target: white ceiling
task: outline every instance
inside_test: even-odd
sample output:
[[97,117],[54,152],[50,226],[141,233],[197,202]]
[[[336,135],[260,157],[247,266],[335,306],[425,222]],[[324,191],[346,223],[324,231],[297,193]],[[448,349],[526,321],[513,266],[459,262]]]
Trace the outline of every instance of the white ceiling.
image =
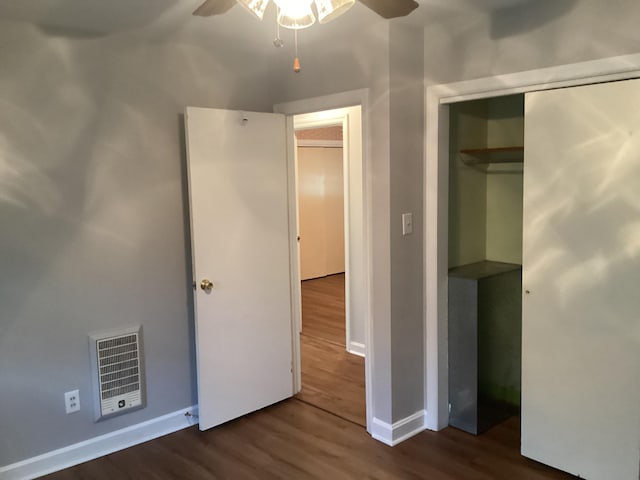
[[[197,7],[201,0],[0,0],[0,19],[29,22],[46,29],[75,31],[79,34],[92,35],[102,35],[121,31],[137,29],[159,24],[167,26],[174,22],[181,24],[186,20],[214,25],[222,34],[237,35],[251,35],[255,33],[273,30],[268,11],[264,22],[259,23],[239,7],[233,9],[223,16],[205,19],[191,17],[190,13]],[[437,20],[440,15],[457,15],[486,13],[499,9],[510,8],[540,0],[418,0],[420,7],[403,20],[416,25],[426,25]],[[357,5],[337,21],[355,28],[370,18],[371,12],[361,5]],[[318,25],[311,28],[323,28]]]

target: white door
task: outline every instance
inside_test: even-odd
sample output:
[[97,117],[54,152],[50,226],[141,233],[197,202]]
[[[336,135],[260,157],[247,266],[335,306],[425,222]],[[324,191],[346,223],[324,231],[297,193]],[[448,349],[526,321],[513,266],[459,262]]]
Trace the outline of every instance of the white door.
[[640,81],[635,80],[526,94],[525,123],[522,396],[522,451],[523,455],[591,480],[638,480],[640,457]]
[[[188,163],[195,304],[198,396],[200,429],[204,430],[292,396],[293,392],[292,363],[292,315],[289,248],[288,189],[285,119],[283,115],[188,107],[185,114]],[[210,290],[203,289],[208,281],[213,282]]]

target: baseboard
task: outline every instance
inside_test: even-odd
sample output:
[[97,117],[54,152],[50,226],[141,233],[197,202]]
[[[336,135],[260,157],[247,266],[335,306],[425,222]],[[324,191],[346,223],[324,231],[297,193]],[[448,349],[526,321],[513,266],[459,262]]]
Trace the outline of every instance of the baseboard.
[[6,466],[0,467],[0,480],[31,479],[61,470],[162,436],[181,430],[197,423],[193,416],[187,416],[188,411],[197,416],[197,406],[192,406],[119,430],[84,441]]
[[361,343],[352,341],[349,343],[349,347],[348,349],[349,353],[363,357],[365,357],[365,351],[366,353],[365,345]]
[[376,418],[372,420],[372,437],[390,446],[394,446],[425,430],[426,411],[421,410],[391,425]]

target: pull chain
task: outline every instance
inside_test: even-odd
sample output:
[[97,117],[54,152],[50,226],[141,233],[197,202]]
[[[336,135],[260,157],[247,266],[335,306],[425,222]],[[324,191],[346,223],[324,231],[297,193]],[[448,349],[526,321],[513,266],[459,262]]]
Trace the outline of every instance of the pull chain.
[[296,29],[295,28],[294,33],[295,53],[295,57],[293,65],[293,69],[295,73],[299,73],[301,70],[300,61],[298,55],[298,30]]
[[284,43],[282,39],[280,37],[280,25],[278,21],[278,18],[280,10],[276,5],[276,37],[273,42],[274,46],[278,48],[283,47]]

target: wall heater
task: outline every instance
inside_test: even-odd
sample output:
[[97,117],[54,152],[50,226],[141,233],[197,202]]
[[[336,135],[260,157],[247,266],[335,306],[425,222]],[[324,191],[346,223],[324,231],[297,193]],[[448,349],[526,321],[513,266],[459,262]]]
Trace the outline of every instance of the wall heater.
[[118,415],[142,408],[146,405],[142,340],[142,326],[137,326],[119,331],[90,335],[90,348],[92,360],[92,376],[94,392],[95,412],[95,421],[100,421]]

